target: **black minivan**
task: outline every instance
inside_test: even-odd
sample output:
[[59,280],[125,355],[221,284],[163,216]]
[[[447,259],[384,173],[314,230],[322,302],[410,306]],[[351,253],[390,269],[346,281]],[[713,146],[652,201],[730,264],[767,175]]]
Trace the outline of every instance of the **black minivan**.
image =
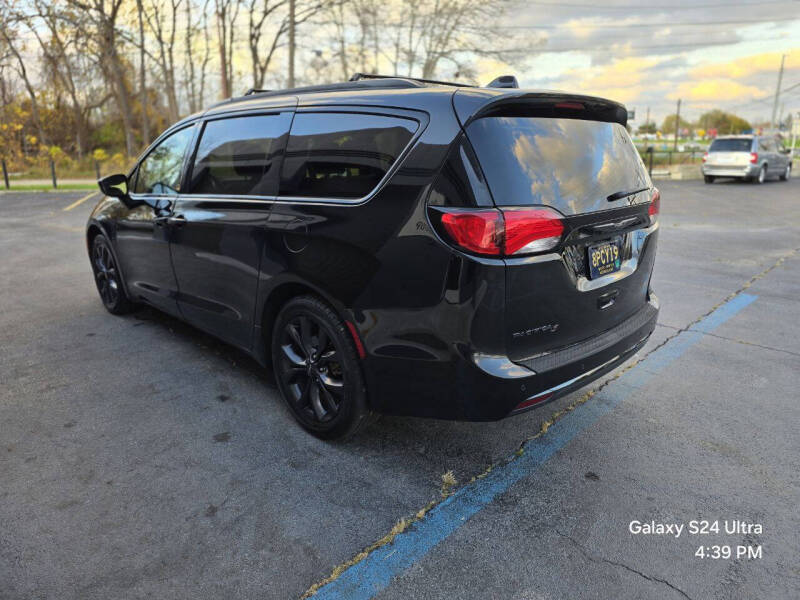
[[271,362],[280,392],[299,424],[318,437],[335,438],[354,433],[371,412],[466,420],[494,420],[535,407],[578,388],[620,365],[643,345],[655,327],[659,303],[650,288],[658,228],[659,197],[625,128],[627,113],[623,105],[595,97],[503,87],[473,87],[410,79],[361,76],[350,82],[272,92],[255,91],[224,102],[173,125],[148,148],[128,175],[111,175],[98,182],[105,196],[92,212],[87,227],[87,244],[98,289],[106,309],[118,315],[143,302],[180,318],[253,355],[264,367]]

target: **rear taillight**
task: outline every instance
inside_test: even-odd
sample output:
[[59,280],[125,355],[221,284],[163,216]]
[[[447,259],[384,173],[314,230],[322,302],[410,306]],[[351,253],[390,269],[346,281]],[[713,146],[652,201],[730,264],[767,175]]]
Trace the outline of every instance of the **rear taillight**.
[[703,154],[702,161],[704,164],[707,161],[708,157],[708,152],[706,152]]
[[758,153],[756,152],[751,152],[750,155],[750,163],[755,164],[758,162]]
[[540,252],[552,249],[558,245],[564,232],[563,216],[553,209],[545,207],[535,208],[476,209],[438,209],[442,226],[449,239],[462,249],[478,254],[493,256],[509,256]]
[[554,248],[559,242],[564,231],[564,226],[559,213],[552,209],[546,208],[528,209],[524,208],[502,209],[505,225],[504,253],[507,255],[522,254],[545,251]]
[[502,238],[502,214],[495,209],[479,209],[477,210],[461,210],[443,211],[441,215],[441,222],[450,239],[463,249],[480,254],[497,255],[501,254]]
[[648,213],[650,218],[651,224],[657,221],[660,210],[660,193],[657,188],[653,188],[653,192],[650,204],[648,208]]

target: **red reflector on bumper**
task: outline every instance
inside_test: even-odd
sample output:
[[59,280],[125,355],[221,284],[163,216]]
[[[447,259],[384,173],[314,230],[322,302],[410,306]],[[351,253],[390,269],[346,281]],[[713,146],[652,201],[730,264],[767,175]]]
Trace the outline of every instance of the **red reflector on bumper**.
[[544,401],[548,399],[552,396],[552,393],[546,393],[528,399],[520,403],[513,411],[518,411],[529,407]]

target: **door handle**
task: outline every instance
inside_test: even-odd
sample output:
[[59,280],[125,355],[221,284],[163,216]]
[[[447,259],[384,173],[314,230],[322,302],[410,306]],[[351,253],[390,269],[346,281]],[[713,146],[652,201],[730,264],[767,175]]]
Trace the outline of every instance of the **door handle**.
[[181,215],[165,215],[163,216],[156,217],[152,220],[156,225],[161,226],[165,224],[173,226],[181,226],[187,222],[185,218]]
[[186,218],[181,215],[175,215],[173,216],[169,216],[166,220],[168,225],[177,226],[181,226],[187,222]]

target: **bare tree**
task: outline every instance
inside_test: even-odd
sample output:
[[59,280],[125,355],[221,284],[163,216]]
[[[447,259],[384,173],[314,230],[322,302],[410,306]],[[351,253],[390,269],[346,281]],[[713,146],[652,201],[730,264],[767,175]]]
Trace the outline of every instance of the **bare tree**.
[[[190,113],[198,111],[202,105],[204,96],[206,75],[211,56],[211,44],[207,13],[210,0],[205,0],[200,12],[200,18],[195,20],[195,15],[192,10],[194,6],[192,0],[187,0],[185,4],[185,23],[184,38],[186,54],[184,82]],[[201,59],[196,62],[196,51],[198,47],[195,43],[195,38],[200,37],[201,34],[203,41]]]
[[[290,29],[290,17],[287,0],[247,0],[248,28],[248,48],[251,60],[253,88],[262,88],[267,74],[277,51]],[[325,8],[330,8],[333,3],[328,0],[308,0],[296,2],[295,11],[295,28],[307,22]]]
[[236,40],[236,23],[242,0],[214,0],[217,32],[217,43],[219,52],[220,70],[220,94],[223,99],[232,97],[232,87],[233,71],[232,60],[234,44]]
[[[143,142],[147,144],[150,140],[147,93],[146,80],[145,46],[144,27],[144,9],[142,0],[136,0],[137,8],[137,15],[139,38],[139,50],[140,68],[139,75],[142,133]],[[191,3],[187,2],[187,6]]]
[[135,149],[135,142],[132,105],[126,75],[127,69],[120,54],[123,38],[118,33],[118,24],[120,13],[124,0],[64,0],[71,6],[81,12],[81,17],[72,17],[72,24],[86,32],[92,39],[95,45],[96,58],[103,74],[112,89],[122,119],[127,156],[133,156]]
[[265,76],[281,39],[288,31],[289,27],[288,15],[283,17],[268,42],[266,50],[262,50],[262,39],[266,37],[265,30],[269,18],[288,5],[288,0],[248,0],[248,45],[251,59],[252,73],[252,88],[263,88]]
[[400,0],[393,10],[377,0],[339,0],[330,12],[337,58],[344,77],[348,76],[354,65],[366,72],[383,70],[388,65],[396,75],[416,76],[434,79],[444,63],[448,63],[459,77],[468,78],[472,75],[470,64],[476,56],[493,56],[503,60],[511,58],[508,51],[493,50],[501,36],[500,30],[491,26],[511,4],[511,0]]
[[[177,19],[181,4],[185,0],[147,0],[143,14],[155,46],[155,53],[146,52],[156,64],[160,72],[161,86],[167,99],[168,117],[170,121],[176,121],[180,114],[176,82],[176,63],[174,50],[177,34]],[[141,49],[145,48],[144,38],[142,38]]]
[[31,103],[31,115],[37,130],[38,136],[42,143],[46,143],[47,139],[42,123],[36,91],[30,78],[23,58],[17,45],[10,22],[6,22],[9,24],[0,30],[0,35],[6,46],[11,54],[16,60],[16,70],[22,80]]

